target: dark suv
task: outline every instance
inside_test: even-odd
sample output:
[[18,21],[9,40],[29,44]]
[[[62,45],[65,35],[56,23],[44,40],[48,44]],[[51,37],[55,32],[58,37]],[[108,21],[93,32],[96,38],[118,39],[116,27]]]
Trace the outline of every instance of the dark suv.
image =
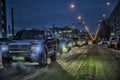
[[12,41],[11,41],[7,43],[3,43],[1,48],[2,54],[2,62],[4,67],[7,67],[12,65],[12,62],[16,62],[20,61],[25,62],[37,62],[42,66],[47,64],[47,57],[50,57],[51,61],[51,62],[56,61],[56,56],[57,42],[53,35],[49,30],[30,29],[25,29],[27,30],[22,30],[18,32],[17,32]]

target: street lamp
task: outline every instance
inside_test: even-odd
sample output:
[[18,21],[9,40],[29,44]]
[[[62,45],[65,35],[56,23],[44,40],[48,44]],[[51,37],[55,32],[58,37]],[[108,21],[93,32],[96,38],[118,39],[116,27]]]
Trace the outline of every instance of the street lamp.
[[72,4],[71,3],[70,8],[74,9],[72,8],[75,8],[75,6],[76,5]]
[[81,20],[82,17],[80,16],[78,16],[78,20]]
[[107,4],[105,5],[110,6],[111,3],[109,1],[105,3]]
[[[78,21],[78,26],[82,24],[84,26],[86,24],[84,20],[83,20],[81,16],[79,16],[77,17]],[[82,29],[83,31],[83,28]]]

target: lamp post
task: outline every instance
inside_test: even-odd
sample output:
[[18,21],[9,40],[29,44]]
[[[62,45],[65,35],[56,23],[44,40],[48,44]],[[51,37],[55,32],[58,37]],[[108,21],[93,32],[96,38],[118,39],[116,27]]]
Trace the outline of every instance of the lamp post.
[[[74,31],[75,27],[74,23],[72,21],[71,29],[72,27],[72,35],[74,35]],[[74,9],[75,8],[75,4],[73,3],[69,5],[70,10],[71,9]]]
[[14,10],[12,6],[11,10],[11,14],[12,20],[11,19],[12,27],[12,35],[14,38]]
[[[102,17],[101,21],[100,19],[99,21],[98,25],[99,23],[98,27],[100,31],[99,33],[99,37],[102,39],[104,39],[108,37],[107,34],[109,34],[108,30],[109,31],[108,29],[110,28],[106,28],[106,24],[108,26],[107,16],[108,18],[107,14],[103,14]],[[106,6],[104,7],[109,7],[111,4],[110,0],[107,0],[105,4]],[[107,10],[108,10],[108,9],[107,8]]]

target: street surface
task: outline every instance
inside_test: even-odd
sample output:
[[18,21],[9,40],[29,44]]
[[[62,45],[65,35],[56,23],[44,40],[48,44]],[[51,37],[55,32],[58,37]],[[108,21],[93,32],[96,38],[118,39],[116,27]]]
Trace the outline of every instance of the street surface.
[[74,47],[69,53],[64,53],[63,55],[59,55],[58,53],[58,58],[57,62],[51,63],[49,62],[47,66],[44,68],[40,68],[39,66],[35,65],[28,65],[20,63],[21,64],[16,64],[16,65],[9,69],[5,69],[3,68],[1,62],[0,65],[0,80],[120,80],[120,51],[118,50],[111,49],[99,47],[100,46],[85,46],[81,48]]

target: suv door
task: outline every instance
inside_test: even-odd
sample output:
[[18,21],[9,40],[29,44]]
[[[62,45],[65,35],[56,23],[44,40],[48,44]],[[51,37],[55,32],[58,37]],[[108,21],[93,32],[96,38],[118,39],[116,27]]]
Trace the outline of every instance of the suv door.
[[56,46],[56,42],[51,32],[50,31],[46,31],[46,41],[48,53],[48,56],[52,56],[50,55],[54,54],[55,46]]

